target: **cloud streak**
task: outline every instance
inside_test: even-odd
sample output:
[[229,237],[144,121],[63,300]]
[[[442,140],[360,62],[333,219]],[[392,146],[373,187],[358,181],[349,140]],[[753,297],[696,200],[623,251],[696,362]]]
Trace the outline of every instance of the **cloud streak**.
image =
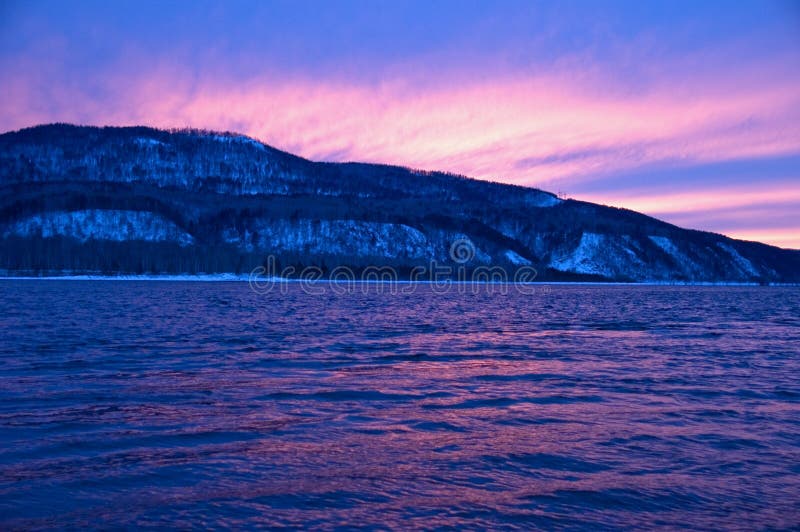
[[236,130],[313,159],[356,160],[391,162],[429,169],[446,169],[478,177],[527,184],[570,183],[661,162],[701,163],[742,158],[778,156],[800,152],[800,84],[791,79],[759,89],[730,87],[724,81],[693,88],[691,98],[666,84],[643,95],[607,96],[575,84],[569,77],[509,78],[421,90],[401,81],[369,86],[328,81],[255,79],[244,82],[194,82],[188,74],[153,71],[131,83],[126,75],[105,83],[96,94],[67,87],[40,90],[38,80],[11,86],[0,118],[11,128],[49,120],[87,121],[105,123],[146,123],[161,126],[190,126]]
[[[178,43],[171,54],[154,54],[152,50],[164,35],[148,35],[148,51],[125,45],[94,63],[75,62],[88,54],[71,38],[55,32],[21,47],[20,53],[0,55],[0,129],[8,130],[53,121],[116,125],[146,124],[161,127],[189,126],[241,132],[288,151],[316,160],[385,162],[432,170],[446,170],[479,178],[567,191],[570,195],[669,216],[717,208],[711,198],[739,208],[796,194],[800,171],[789,167],[784,178],[761,183],[761,191],[732,187],[715,175],[716,187],[696,193],[695,184],[679,178],[682,169],[722,162],[785,158],[800,154],[800,68],[800,46],[760,52],[746,40],[695,50],[683,42],[686,52],[669,55],[658,31],[613,39],[602,49],[594,41],[582,50],[566,50],[555,57],[525,61],[508,51],[514,47],[530,50],[531,42],[518,39],[495,51],[469,47],[472,60],[453,51],[464,39],[454,34],[439,42],[416,44],[422,34],[418,28],[414,40],[394,45],[400,57],[380,65],[371,52],[363,66],[382,75],[359,75],[358,62],[343,64],[339,74],[309,63],[306,69],[285,67],[284,61],[266,66],[252,49],[235,49],[224,39],[201,54],[186,55],[188,41]],[[674,168],[677,179],[639,183],[653,194],[608,187],[598,192],[596,184],[631,172]],[[499,19],[482,24],[460,24],[482,34],[483,43],[495,38]],[[317,37],[293,37],[290,57],[302,57],[299,46]],[[116,39],[108,28],[94,35],[97,41]],[[369,20],[361,16],[359,27],[370,35]],[[539,49],[554,43],[551,37],[540,37]],[[358,52],[356,38],[346,44]]]

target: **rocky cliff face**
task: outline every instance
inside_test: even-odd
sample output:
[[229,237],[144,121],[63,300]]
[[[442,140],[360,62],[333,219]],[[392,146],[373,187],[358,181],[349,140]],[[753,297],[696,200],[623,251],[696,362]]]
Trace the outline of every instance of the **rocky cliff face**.
[[524,265],[536,268],[540,280],[796,282],[800,280],[800,252],[733,240],[719,235],[682,229],[634,212],[559,198],[540,190],[472,180],[461,176],[380,165],[316,163],[280,151],[243,136],[199,131],[164,131],[147,128],[102,128],[50,125],[0,135],[0,267],[8,272],[87,271],[150,273],[242,272],[254,268],[272,254],[281,264],[315,265],[327,271],[341,264],[357,268],[386,265],[405,270],[434,261],[445,264],[454,262],[450,247],[456,241],[468,240],[472,246],[466,266],[490,265],[511,268]]

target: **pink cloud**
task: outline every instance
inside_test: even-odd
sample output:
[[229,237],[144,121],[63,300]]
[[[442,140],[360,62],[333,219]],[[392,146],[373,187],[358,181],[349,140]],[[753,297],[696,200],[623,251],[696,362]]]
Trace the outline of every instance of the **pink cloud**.
[[632,194],[618,193],[614,195],[588,194],[582,199],[613,206],[626,208],[659,216],[666,216],[683,213],[738,208],[761,204],[800,203],[800,178],[792,182],[781,183],[781,188],[766,189],[757,182],[747,186],[739,186],[722,189],[695,189],[691,191],[665,194],[645,193]]
[[662,193],[638,190],[633,192],[601,193],[585,194],[581,199],[598,203],[635,210],[684,227],[698,227],[739,239],[754,240],[788,248],[800,249],[800,179],[773,182],[771,187],[765,188],[763,183],[755,182],[746,186],[733,186],[725,188],[709,188],[670,193]]
[[784,248],[800,250],[800,232],[797,227],[784,227],[780,228],[756,229],[733,229],[727,230],[723,228],[720,232],[737,239],[767,243]]
[[[311,159],[372,161],[456,172],[479,178],[551,188],[576,187],[583,181],[665,161],[692,164],[800,153],[800,82],[782,69],[783,62],[739,70],[734,78],[711,72],[688,81],[664,79],[638,92],[620,90],[614,82],[594,73],[557,71],[530,77],[510,76],[419,86],[400,77],[375,86],[339,80],[286,79],[260,75],[239,83],[226,78],[199,80],[172,64],[149,66],[134,62],[143,71],[132,77],[130,71],[95,80],[90,91],[84,82],[65,83],[55,87],[46,85],[42,76],[20,64],[19,72],[1,84],[0,123],[7,129],[54,121],[123,125],[146,124],[163,127],[187,126],[238,131]],[[643,197],[622,196],[585,198],[653,213],[664,212],[657,205],[666,203],[685,210],[708,208],[711,203],[743,201],[753,193],[729,189]],[[786,190],[762,192],[770,197],[785,194]],[[758,83],[763,76],[770,76],[770,83]]]
[[7,102],[0,110],[0,122],[12,128],[55,119],[110,124],[144,123],[159,126],[189,126],[236,130],[307,157],[387,162],[429,169],[444,169],[477,177],[526,184],[577,183],[581,180],[666,160],[697,163],[800,152],[800,85],[791,79],[763,86],[729,84],[730,80],[698,82],[689,89],[662,84],[643,94],[603,93],[602,80],[593,88],[577,85],[569,75],[483,80],[452,86],[428,86],[422,90],[403,82],[387,82],[376,87],[332,81],[254,79],[240,83],[222,80],[194,84],[193,78],[164,66],[132,79],[128,75],[108,79],[95,97],[70,85],[43,90],[35,77],[26,84],[24,76],[6,86]]
[[[244,132],[312,158],[326,158],[330,153],[341,159],[390,162],[428,169],[445,169],[477,177],[527,184],[543,184],[564,181],[572,182],[664,160],[703,162],[800,152],[800,91],[795,87],[771,87],[755,93],[699,94],[688,101],[668,93],[647,95],[639,98],[607,99],[579,91],[562,80],[503,80],[463,87],[439,88],[420,93],[399,84],[369,88],[337,84],[252,82],[243,87],[203,89],[191,95],[137,102],[141,121],[166,125],[183,124],[231,129],[244,126]],[[169,94],[169,82],[157,83],[135,93]],[[589,154],[575,159],[567,156],[574,153]],[[534,164],[519,164],[537,159],[542,162]]]

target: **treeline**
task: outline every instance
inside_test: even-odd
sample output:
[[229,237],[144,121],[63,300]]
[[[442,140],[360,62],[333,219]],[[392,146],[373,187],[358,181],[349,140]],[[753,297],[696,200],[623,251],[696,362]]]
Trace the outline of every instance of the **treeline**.
[[[497,281],[499,272],[508,281],[514,281],[517,268],[508,265],[492,267],[449,264],[450,269],[441,269],[443,265],[422,261],[411,262],[395,259],[286,252],[276,255],[257,253],[243,253],[231,246],[202,247],[198,246],[183,247],[167,242],[126,241],[122,242],[88,240],[84,243],[68,237],[32,238],[12,238],[0,239],[0,274],[40,276],[71,274],[131,275],[204,274],[223,273],[273,275],[291,278],[314,278],[346,280],[408,280],[431,281],[480,279]],[[608,280],[600,276],[573,274],[548,269],[532,270],[528,268],[524,281],[600,281]]]
[[53,124],[0,135],[0,184],[16,183],[74,181],[147,183],[196,191],[239,194],[324,195],[347,195],[362,198],[426,197],[440,201],[489,202],[499,206],[526,206],[541,200],[552,199],[552,195],[535,189],[469,179],[463,176],[438,172],[423,172],[395,166],[354,163],[316,163],[270,147],[248,138],[229,133],[219,134],[203,130],[158,130],[144,127],[102,128]]
[[[345,220],[406,225],[426,235],[466,234],[497,263],[511,250],[544,271],[551,258],[575,251],[585,233],[611,235],[628,247],[612,258],[654,271],[705,278],[733,278],[746,262],[724,250],[729,245],[771,279],[796,280],[800,275],[800,253],[757,244],[732,241],[710,233],[685,230],[635,212],[571,200],[561,201],[541,190],[468,179],[458,175],[363,163],[315,163],[234,134],[194,130],[163,131],[150,128],[97,128],[54,124],[0,135],[0,236],[18,234],[14,225],[34,216],[55,212],[96,209],[150,212],[172,223],[191,236],[195,245],[182,247],[177,243],[80,241],[59,237],[6,238],[0,242],[0,268],[9,271],[79,270],[136,273],[190,273],[245,272],[260,264],[270,249],[248,253],[249,240],[273,220],[287,221],[310,220],[312,229],[321,220]],[[280,260],[299,268],[316,265],[326,272],[341,264],[359,268],[375,262],[370,256],[314,256],[301,246],[298,250],[280,252]],[[652,241],[651,237],[668,237],[679,253],[667,253]],[[414,266],[382,257],[376,262],[401,268]],[[683,271],[680,260],[703,272]]]
[[12,272],[26,272],[36,275],[51,272],[100,272],[106,274],[151,274],[246,273],[264,263],[264,255],[244,254],[232,246],[181,246],[176,243],[166,242],[88,240],[81,242],[73,238],[59,236],[46,238],[38,237],[26,238],[12,237],[0,239],[0,269]]
[[410,264],[408,260],[380,257],[305,253],[296,251],[245,253],[234,245],[217,245],[183,246],[170,242],[88,240],[84,242],[69,237],[57,236],[53,237],[9,237],[0,239],[0,269],[12,272],[27,272],[37,275],[49,272],[100,272],[106,274],[152,274],[247,273],[260,266],[273,268],[276,274],[285,270],[288,276],[296,276],[309,267],[318,269],[326,274],[340,265],[359,272],[368,267],[391,267],[400,272],[408,272],[416,266],[428,264],[424,261]]

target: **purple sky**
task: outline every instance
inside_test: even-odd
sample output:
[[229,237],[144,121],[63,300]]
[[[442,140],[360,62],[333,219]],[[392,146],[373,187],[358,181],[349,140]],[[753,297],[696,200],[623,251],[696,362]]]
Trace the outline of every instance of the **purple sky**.
[[374,161],[458,172],[480,178],[536,186],[573,197],[636,209],[677,224],[800,249],[800,2],[535,2],[529,1],[311,2],[45,2],[0,0],[0,131],[57,121],[102,125],[189,126],[238,131],[312,159]]

